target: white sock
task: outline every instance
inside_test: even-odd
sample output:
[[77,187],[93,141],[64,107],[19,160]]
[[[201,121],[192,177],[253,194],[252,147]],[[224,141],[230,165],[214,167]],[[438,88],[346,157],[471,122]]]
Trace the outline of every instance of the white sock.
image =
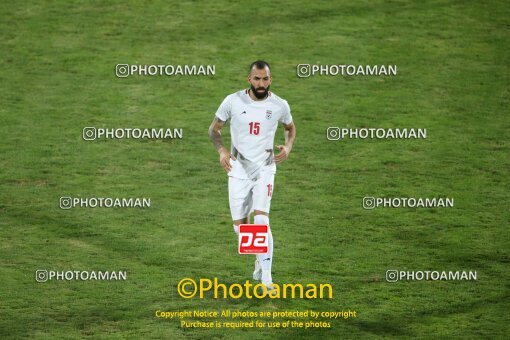
[[254,224],[268,225],[268,252],[263,254],[256,254],[257,258],[262,268],[262,282],[272,282],[271,272],[273,252],[273,239],[270,227],[269,226],[269,220],[268,216],[262,215],[254,215]]
[[238,236],[239,234],[239,226],[237,225],[233,225],[234,231]]

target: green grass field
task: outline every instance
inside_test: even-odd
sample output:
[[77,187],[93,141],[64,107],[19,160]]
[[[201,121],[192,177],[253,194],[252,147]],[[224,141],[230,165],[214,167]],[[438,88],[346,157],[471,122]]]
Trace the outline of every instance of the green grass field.
[[[509,332],[509,185],[510,11],[506,1],[353,1],[331,2],[289,1],[230,2],[222,0],[210,2],[184,1],[121,2],[51,1],[3,2],[0,6],[0,165],[0,338],[119,338],[254,339],[419,337],[424,338],[506,338]],[[238,256],[228,208],[227,180],[206,131],[223,97],[246,86],[247,65],[260,57],[272,65],[274,92],[289,101],[298,133],[291,157],[278,168],[270,217],[275,243],[273,279],[278,283],[332,283],[334,299],[182,299],[175,288],[182,278],[217,278],[225,284],[242,283],[252,275],[253,256]],[[359,317],[332,321],[329,329],[182,329],[178,320],[156,319],[155,311],[223,310],[249,311],[327,311],[356,310]],[[84,127],[176,127],[184,130],[183,140],[123,140],[83,141],[81,133]],[[322,64],[397,64],[397,77],[296,77],[297,63]],[[116,64],[216,64],[215,77],[115,77],[114,68]],[[357,140],[327,141],[325,132],[328,127],[427,128],[426,140]],[[363,196],[398,197],[454,197],[456,206],[446,209],[362,209]],[[59,208],[59,197],[150,197],[153,205],[149,209]],[[478,281],[427,281],[385,282],[385,270],[477,270]],[[34,271],[39,270],[127,270],[127,281],[53,281],[37,284]],[[283,142],[283,129],[278,129],[277,143]]]

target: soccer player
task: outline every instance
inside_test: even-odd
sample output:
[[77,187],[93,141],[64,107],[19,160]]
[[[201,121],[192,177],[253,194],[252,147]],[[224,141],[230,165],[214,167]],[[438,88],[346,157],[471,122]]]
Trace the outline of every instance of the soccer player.
[[[249,224],[250,213],[254,213],[254,224],[268,225],[268,252],[256,255],[255,266],[253,278],[262,282],[268,289],[272,289],[272,278],[271,271],[273,255],[273,240],[269,220],[269,215],[271,199],[274,189],[274,178],[276,171],[276,164],[286,161],[291,151],[296,135],[296,129],[292,119],[290,108],[287,102],[273,93],[269,90],[272,80],[269,63],[259,60],[250,65],[248,80],[250,88],[228,95],[223,101],[217,111],[209,129],[209,136],[219,154],[219,160],[220,164],[228,174],[229,203],[233,222],[234,231],[239,234],[239,224]],[[277,145],[278,153],[274,155],[274,138],[279,122],[283,124],[285,139],[285,145]],[[230,119],[231,147],[231,152],[223,145],[220,131]]]

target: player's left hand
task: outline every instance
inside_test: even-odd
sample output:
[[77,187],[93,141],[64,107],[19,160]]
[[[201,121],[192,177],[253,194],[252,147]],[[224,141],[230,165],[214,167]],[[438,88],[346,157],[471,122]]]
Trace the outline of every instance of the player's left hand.
[[286,160],[288,157],[291,150],[288,146],[282,145],[278,145],[275,147],[281,151],[279,153],[274,156],[276,164],[278,164]]

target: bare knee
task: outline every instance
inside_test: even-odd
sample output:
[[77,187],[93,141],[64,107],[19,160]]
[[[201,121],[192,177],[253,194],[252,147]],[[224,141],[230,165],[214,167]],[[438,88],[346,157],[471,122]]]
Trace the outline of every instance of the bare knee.
[[245,218],[237,220],[235,220],[233,221],[234,225],[249,224],[249,219],[250,218],[246,217]]
[[263,211],[258,210],[254,210],[254,214],[255,216],[260,215],[268,216],[269,214]]

